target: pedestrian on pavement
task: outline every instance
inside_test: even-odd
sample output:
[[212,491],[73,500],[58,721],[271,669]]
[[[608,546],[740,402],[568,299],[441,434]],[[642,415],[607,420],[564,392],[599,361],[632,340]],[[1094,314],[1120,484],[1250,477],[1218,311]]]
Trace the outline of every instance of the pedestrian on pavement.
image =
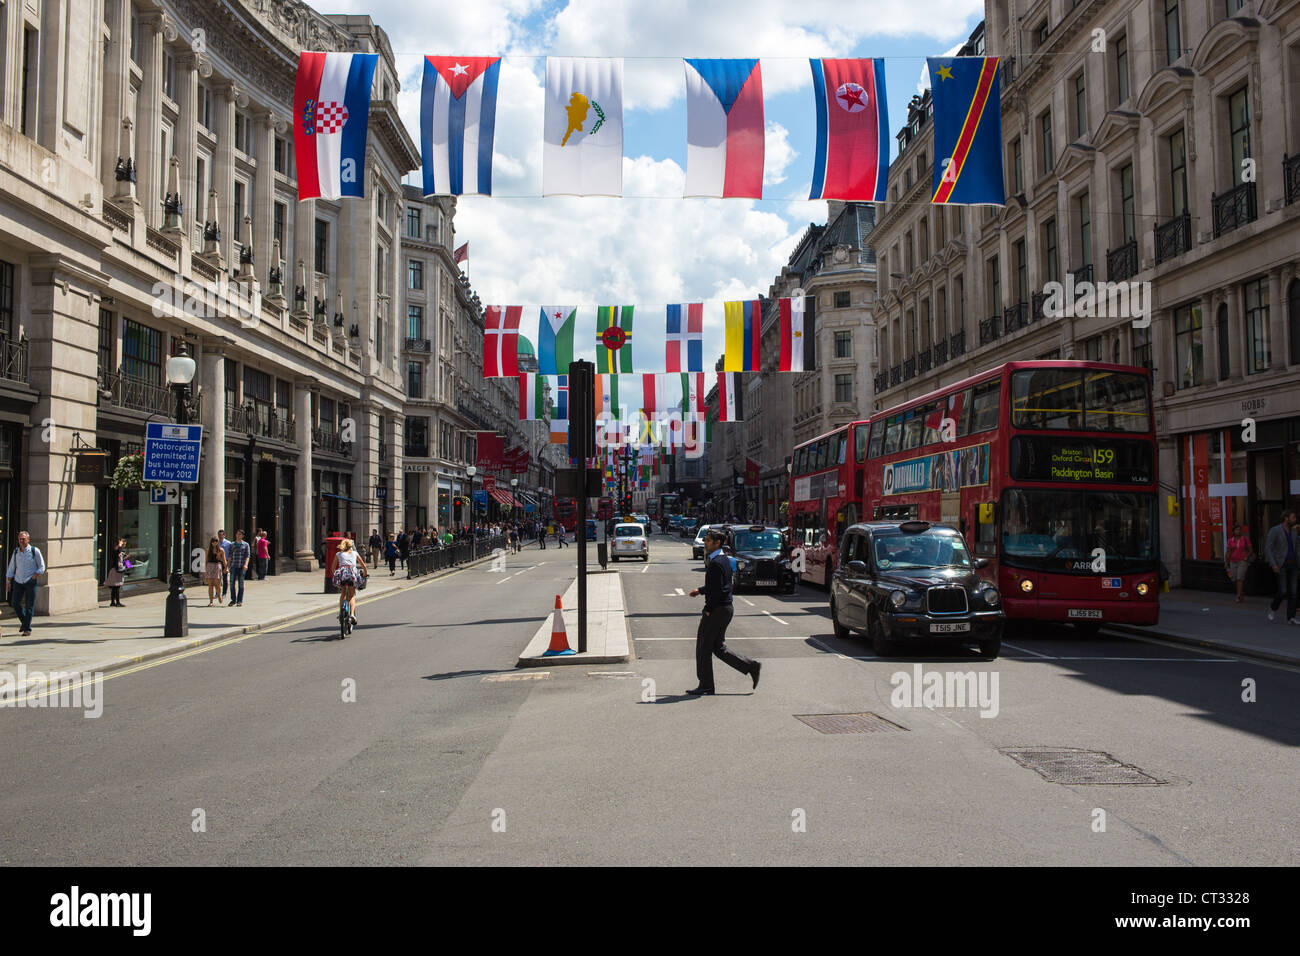
[[1266,558],[1277,577],[1277,591],[1271,603],[1267,619],[1272,622],[1276,611],[1285,599],[1287,610],[1287,622],[1293,624],[1300,624],[1295,617],[1297,606],[1297,570],[1299,566],[1297,559],[1296,511],[1288,510],[1282,513],[1281,522],[1269,530],[1266,540],[1265,549]]
[[384,550],[385,542],[376,529],[373,528],[368,543],[371,560],[371,565],[377,568]]
[[255,552],[257,575],[258,580],[264,580],[268,572],[270,557],[270,543],[265,529],[258,529],[255,545]]
[[563,525],[557,522],[556,525],[556,536],[558,547],[562,548],[567,546],[566,535],[566,530]]
[[1236,603],[1244,603],[1243,589],[1250,556],[1253,550],[1253,545],[1249,536],[1243,529],[1242,524],[1235,524],[1233,528],[1232,536],[1228,539],[1225,562],[1229,579],[1236,584]]
[[43,556],[38,548],[30,543],[30,535],[26,530],[18,533],[18,545],[12,554],[7,566],[6,579],[10,602],[19,618],[20,635],[31,635],[32,623],[38,579],[47,570]]
[[226,569],[228,564],[225,551],[220,544],[219,538],[213,536],[210,540],[206,553],[204,579],[208,587],[209,599],[208,607],[212,607],[215,600],[222,598],[221,591]]
[[388,540],[386,545],[385,554],[390,570],[390,576],[395,576],[396,563],[399,555],[399,549],[396,541],[396,537],[391,531],[388,535]]
[[119,538],[115,549],[110,561],[110,568],[106,576],[105,584],[111,588],[110,607],[123,607],[120,597],[120,593],[126,574],[130,567],[125,538]]
[[242,606],[246,576],[250,567],[252,550],[250,544],[244,540],[244,530],[235,531],[235,539],[231,546],[229,554],[230,606]]
[[712,659],[713,655],[751,678],[755,689],[759,681],[761,664],[729,649],[725,643],[725,633],[733,617],[732,589],[733,571],[730,557],[722,551],[724,539],[722,532],[706,531],[705,544],[707,559],[704,587],[691,590],[690,596],[705,595],[705,604],[696,635],[696,661],[698,686],[686,692],[693,695],[711,695],[715,693]]
[[410,546],[410,550],[414,550],[419,548],[423,540],[423,534],[420,528],[416,527],[411,534]]
[[218,534],[218,538],[219,544],[223,551],[225,556],[221,586],[221,603],[225,603],[226,596],[228,591],[229,581],[230,555],[230,550],[232,542],[226,538],[226,534],[223,529],[219,529]]
[[405,570],[410,546],[410,540],[404,529],[396,538],[398,550],[398,554],[401,565]]
[[544,524],[539,522],[536,527],[538,540],[540,549],[543,550],[546,548],[546,528]]

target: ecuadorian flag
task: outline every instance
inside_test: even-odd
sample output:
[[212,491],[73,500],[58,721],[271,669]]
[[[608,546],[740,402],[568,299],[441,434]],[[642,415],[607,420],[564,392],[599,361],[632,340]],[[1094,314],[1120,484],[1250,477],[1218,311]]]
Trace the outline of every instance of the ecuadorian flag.
[[934,124],[933,204],[1005,204],[1000,124],[1000,81],[998,57],[947,57],[927,59],[932,89]]

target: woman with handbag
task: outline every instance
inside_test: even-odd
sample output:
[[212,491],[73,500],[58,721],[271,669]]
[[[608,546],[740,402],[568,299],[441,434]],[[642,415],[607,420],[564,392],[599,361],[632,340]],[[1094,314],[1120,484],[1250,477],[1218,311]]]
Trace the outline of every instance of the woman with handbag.
[[111,567],[106,577],[105,584],[111,588],[110,607],[124,607],[120,598],[120,592],[126,574],[130,571],[132,564],[127,553],[126,538],[119,538],[112,559]]
[[215,601],[221,597],[221,583],[227,568],[227,560],[225,552],[216,537],[212,537],[206,553],[204,579],[209,591],[209,607],[213,606]]
[[1236,591],[1236,603],[1244,603],[1243,589],[1250,557],[1253,550],[1253,545],[1248,534],[1244,531],[1242,525],[1236,523],[1233,527],[1232,536],[1228,539],[1225,560],[1226,569],[1229,579],[1235,583]]

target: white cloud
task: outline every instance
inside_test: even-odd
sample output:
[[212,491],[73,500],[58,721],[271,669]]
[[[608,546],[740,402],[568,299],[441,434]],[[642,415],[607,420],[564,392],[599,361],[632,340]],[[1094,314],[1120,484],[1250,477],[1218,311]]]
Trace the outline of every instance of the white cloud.
[[785,172],[798,153],[790,146],[788,130],[779,123],[772,121],[766,123],[764,140],[765,162],[763,184],[769,186],[785,182]]
[[[916,90],[917,94],[923,94],[925,90],[931,88],[931,83],[929,75],[928,64],[923,62],[917,83]],[[965,43],[964,39],[954,45],[949,50],[937,56],[944,57],[954,57]]]

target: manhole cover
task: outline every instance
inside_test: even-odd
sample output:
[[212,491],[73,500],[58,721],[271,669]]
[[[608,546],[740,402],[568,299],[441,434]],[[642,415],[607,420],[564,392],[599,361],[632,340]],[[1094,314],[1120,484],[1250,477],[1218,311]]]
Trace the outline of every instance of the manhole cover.
[[1021,749],[1001,749],[1002,753],[1010,757],[1022,766],[1035,771],[1049,782],[1079,785],[1156,785],[1164,782],[1147,774],[1138,768],[1121,762],[1103,752],[1064,748],[1025,748]]
[[550,675],[549,672],[542,672],[526,671],[521,673],[507,673],[489,676],[482,678],[483,682],[497,682],[538,680],[549,679]]
[[847,734],[904,731],[908,729],[872,713],[846,714],[794,715],[799,720],[823,734]]

